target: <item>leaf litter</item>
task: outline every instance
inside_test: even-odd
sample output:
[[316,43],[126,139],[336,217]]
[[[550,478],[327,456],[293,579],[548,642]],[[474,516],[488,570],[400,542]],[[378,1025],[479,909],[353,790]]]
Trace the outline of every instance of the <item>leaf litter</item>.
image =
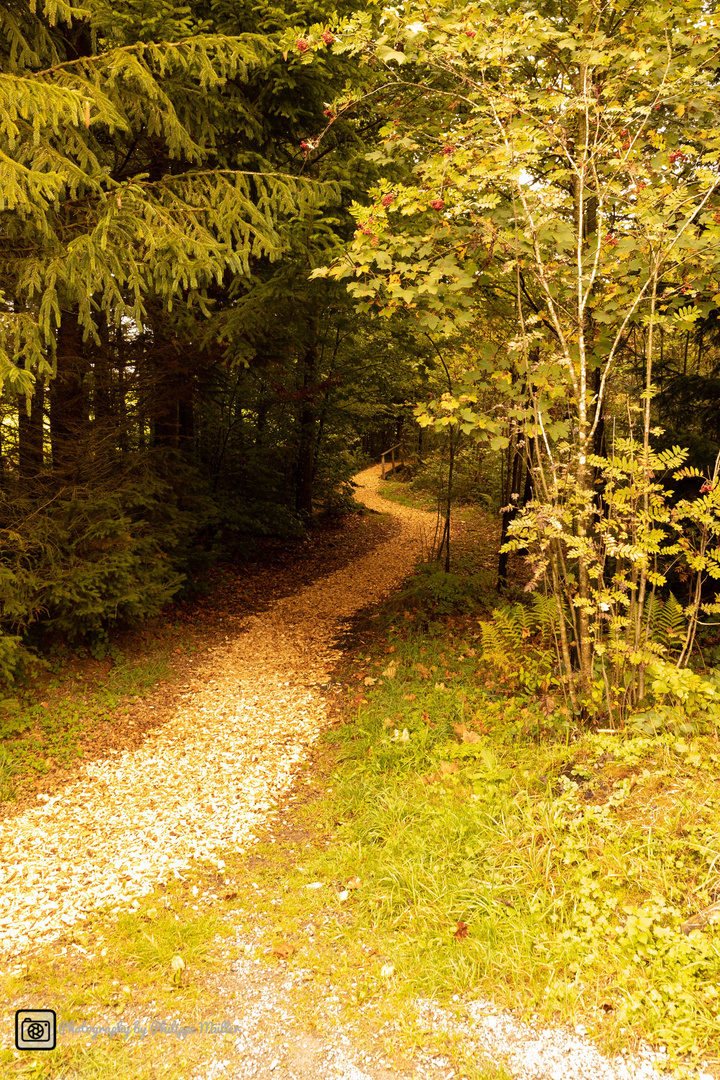
[[[412,569],[420,544],[420,528],[431,514],[403,510],[403,528],[377,552],[371,551],[348,565],[272,604],[266,612],[244,618],[234,639],[213,649],[210,660],[197,669],[192,689],[167,723],[150,731],[142,745],[108,760],[90,762],[80,769],[78,778],[54,796],[39,795],[41,804],[0,823],[0,956],[9,957],[21,950],[52,940],[94,911],[126,911],[136,900],[199,860],[218,861],[223,851],[241,852],[250,846],[328,721],[325,699],[319,688],[329,682],[329,672],[340,653],[332,646],[343,625],[358,609],[389,596]],[[375,493],[375,468],[359,476],[362,499],[371,509],[384,510],[387,504]]]
[[[209,661],[196,669],[192,688],[164,726],[150,729],[144,742],[111,759],[88,762],[58,794],[38,796],[41,804],[0,822],[0,957],[7,972],[20,971],[27,951],[58,940],[92,913],[134,911],[140,898],[202,860],[224,869],[223,853],[245,852],[254,844],[330,719],[321,687],[328,686],[343,628],[355,613],[389,596],[413,569],[424,533],[433,529],[434,514],[386,502],[378,493],[380,465],[357,475],[358,498],[372,511],[391,512],[401,528],[378,549],[272,603],[266,611],[243,618],[230,641],[213,649]],[[356,1066],[352,1033],[343,1027],[330,995],[325,1005],[333,1035],[329,1041],[296,1030],[293,1056],[270,1060],[271,1034],[293,1031],[289,992],[302,972],[286,973],[284,986],[253,960],[236,957],[232,962],[242,1029],[235,1061],[208,1058],[197,1078],[283,1076],[305,1080],[380,1080],[390,1075],[384,1062],[359,1054],[364,1066]],[[608,1059],[579,1034],[560,1028],[536,1031],[485,1001],[446,1007],[419,999],[413,1006],[427,1030],[462,1038],[471,1054],[504,1062],[518,1080],[647,1080],[658,1075],[652,1053]],[[414,1076],[436,1080],[460,1076],[447,1057],[421,1053],[409,1065]],[[280,942],[273,952],[282,964],[296,951],[291,942]],[[388,964],[380,974],[388,980],[397,976]],[[253,983],[261,987],[251,1004],[248,995]],[[397,673],[392,662],[382,674],[391,679]],[[312,1042],[312,1060],[303,1054],[303,1044]],[[460,921],[455,932],[459,939],[468,931]],[[173,972],[180,979],[183,960],[179,957]],[[359,888],[359,879],[349,879],[346,888]]]

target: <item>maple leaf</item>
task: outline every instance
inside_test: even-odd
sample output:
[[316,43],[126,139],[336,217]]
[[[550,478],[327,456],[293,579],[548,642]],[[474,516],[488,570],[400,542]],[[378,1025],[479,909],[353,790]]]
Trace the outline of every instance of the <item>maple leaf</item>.
[[461,738],[463,742],[470,743],[477,743],[482,741],[480,735],[473,731],[469,730],[465,724],[461,723],[457,723],[453,725],[453,729]]
[[291,943],[283,942],[273,948],[273,954],[280,959],[287,959],[297,950],[296,946]]
[[440,770],[441,774],[446,776],[451,774],[457,772],[459,767],[456,761],[452,762],[442,761],[440,763]]

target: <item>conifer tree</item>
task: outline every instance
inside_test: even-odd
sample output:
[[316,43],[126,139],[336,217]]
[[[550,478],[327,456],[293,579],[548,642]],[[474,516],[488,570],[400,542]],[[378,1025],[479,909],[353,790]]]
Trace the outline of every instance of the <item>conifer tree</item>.
[[[171,5],[162,3],[149,23],[139,18],[141,5],[123,4],[118,16],[109,5],[78,6],[59,0],[16,4],[8,0],[0,6],[0,209],[3,218],[1,290],[4,298],[0,334],[0,380],[18,393],[31,393],[34,372],[45,378],[53,374],[59,329],[65,324],[58,394],[71,396],[84,371],[81,342],[98,343],[102,318],[113,328],[128,320],[142,326],[147,296],[156,297],[170,309],[179,300],[203,308],[203,289],[227,275],[248,272],[251,258],[277,258],[282,250],[277,227],[281,218],[317,204],[323,186],[304,177],[226,166],[218,123],[225,88],[274,62],[274,50],[267,36],[248,33],[235,36],[197,32],[185,8],[179,20],[171,17]],[[252,130],[255,121],[249,104],[233,93],[234,122]],[[142,40],[153,26],[177,39]]]

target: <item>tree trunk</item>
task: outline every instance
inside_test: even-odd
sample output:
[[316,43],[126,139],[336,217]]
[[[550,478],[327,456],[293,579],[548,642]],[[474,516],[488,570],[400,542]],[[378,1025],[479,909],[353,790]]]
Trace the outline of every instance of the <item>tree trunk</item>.
[[189,459],[194,459],[194,443],[195,431],[193,402],[191,393],[189,389],[180,399],[178,406],[178,437],[179,447],[184,456]]
[[[578,440],[575,473],[575,482],[581,499],[576,518],[576,532],[581,545],[578,561],[578,598],[580,602],[577,618],[578,635],[577,650],[582,695],[589,698],[593,672],[593,643],[591,635],[589,554],[587,550],[592,532],[594,499],[593,480],[594,471],[587,461],[594,448],[589,438],[588,393],[589,355],[593,347],[594,332],[587,305],[582,314],[578,310],[578,354],[579,366],[578,393]],[[588,130],[586,116],[582,112],[578,128],[578,141],[580,152],[575,159],[581,167],[573,179],[573,210],[576,241],[578,281],[583,281],[582,260],[587,240],[597,230],[597,195],[587,195],[586,185],[592,181],[588,168],[590,134]],[[579,96],[588,97],[594,88],[587,86],[588,68],[584,62],[580,68],[577,87]],[[584,15],[584,30],[588,32],[590,15]]]
[[318,360],[318,353],[316,328],[314,322],[311,328],[311,338],[305,350],[302,374],[302,403],[299,419],[298,446],[296,469],[296,480],[295,501],[296,509],[300,514],[310,515],[312,511],[313,471],[316,430],[315,384]]
[[508,468],[508,474],[510,479],[509,490],[506,494],[505,505],[502,516],[500,543],[500,552],[498,558],[497,593],[503,593],[507,587],[507,567],[509,553],[501,550],[507,540],[510,523],[517,515],[522,473],[522,455],[517,446],[517,436],[511,441],[512,460]]
[[161,356],[155,364],[154,381],[152,390],[153,412],[153,446],[172,448],[177,447],[179,430],[178,389],[173,373],[168,371],[164,362],[165,357]]
[[527,438],[526,465],[525,481],[521,503],[522,507],[528,505],[533,497],[533,484],[532,463],[535,450],[535,441],[533,436]]
[[109,330],[106,317],[102,316],[99,320],[99,335],[101,339],[101,346],[94,351],[92,362],[93,387],[92,398],[92,407],[94,423],[103,427],[109,427],[113,416],[111,397],[110,351]]
[[83,347],[82,333],[77,314],[74,310],[63,313],[62,321],[57,334],[57,373],[50,386],[50,419],[53,469],[57,472],[76,479],[85,452],[86,404],[83,382],[88,366]]
[[128,450],[128,431],[126,371],[125,340],[123,334],[122,327],[118,327],[116,334],[116,360],[118,377],[116,402],[114,412],[117,425],[117,438],[120,451],[125,454]]
[[42,471],[43,465],[44,385],[37,380],[31,402],[31,411],[29,416],[25,396],[18,399],[18,469],[21,480],[33,478]]

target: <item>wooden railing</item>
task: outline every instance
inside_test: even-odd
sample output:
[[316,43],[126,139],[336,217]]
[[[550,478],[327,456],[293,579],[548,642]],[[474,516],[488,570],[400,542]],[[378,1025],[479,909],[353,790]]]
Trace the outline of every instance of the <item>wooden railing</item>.
[[387,455],[391,455],[392,469],[391,471],[395,471],[396,463],[395,451],[399,449],[400,453],[399,458],[400,463],[404,468],[405,460],[404,449],[402,443],[399,443],[382,453],[381,458],[381,466],[382,468],[381,475],[383,479],[385,478],[386,464],[386,459]]

